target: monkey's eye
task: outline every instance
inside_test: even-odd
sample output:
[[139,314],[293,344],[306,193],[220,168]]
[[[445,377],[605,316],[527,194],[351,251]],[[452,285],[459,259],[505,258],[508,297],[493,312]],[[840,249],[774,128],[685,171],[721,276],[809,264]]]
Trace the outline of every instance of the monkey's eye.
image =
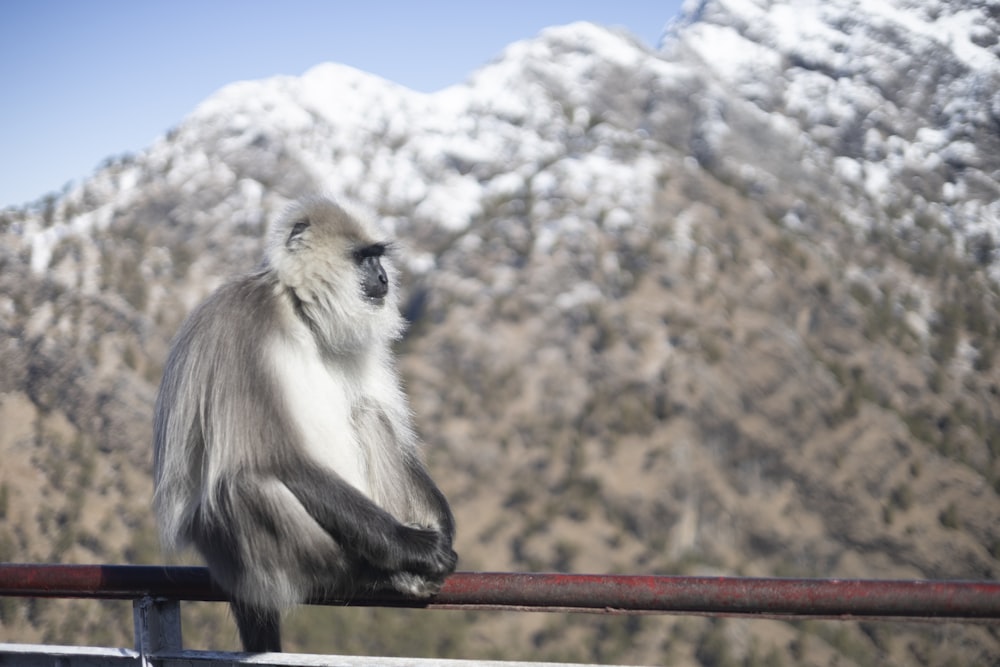
[[381,258],[387,251],[387,243],[375,243],[370,245],[355,249],[353,252],[353,256],[356,262],[360,263],[367,258]]

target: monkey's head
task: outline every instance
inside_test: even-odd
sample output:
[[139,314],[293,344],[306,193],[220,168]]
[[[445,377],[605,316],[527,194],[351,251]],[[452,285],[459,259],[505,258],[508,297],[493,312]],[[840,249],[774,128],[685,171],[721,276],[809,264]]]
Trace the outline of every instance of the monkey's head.
[[[331,343],[340,348],[377,339],[397,338],[403,327],[397,304],[396,273],[390,257],[391,243],[378,234],[372,222],[361,212],[349,211],[329,198],[313,197],[294,203],[270,228],[265,264],[275,272],[280,285],[291,293],[301,314],[309,320],[314,329],[326,330]],[[364,341],[356,340],[363,331]]]

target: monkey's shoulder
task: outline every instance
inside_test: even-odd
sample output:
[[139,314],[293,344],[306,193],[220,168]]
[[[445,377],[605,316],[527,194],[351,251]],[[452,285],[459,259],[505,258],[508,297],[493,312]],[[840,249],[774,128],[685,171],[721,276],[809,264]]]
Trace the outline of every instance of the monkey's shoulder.
[[182,332],[187,331],[202,332],[206,335],[218,335],[220,330],[253,330],[275,325],[278,314],[279,301],[275,293],[275,281],[264,272],[257,272],[231,279],[221,285],[193,309],[182,328]]

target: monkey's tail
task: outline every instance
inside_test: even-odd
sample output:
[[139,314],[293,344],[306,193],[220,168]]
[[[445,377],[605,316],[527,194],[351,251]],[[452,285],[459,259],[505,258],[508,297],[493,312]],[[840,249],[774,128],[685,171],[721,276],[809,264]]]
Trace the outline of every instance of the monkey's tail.
[[280,623],[280,612],[272,609],[263,609],[235,599],[230,602],[231,609],[236,621],[244,650],[248,652],[281,652]]

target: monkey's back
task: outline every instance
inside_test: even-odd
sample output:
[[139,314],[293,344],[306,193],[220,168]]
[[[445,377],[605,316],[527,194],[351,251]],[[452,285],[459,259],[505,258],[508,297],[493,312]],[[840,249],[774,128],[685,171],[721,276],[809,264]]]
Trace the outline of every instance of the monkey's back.
[[217,483],[221,471],[260,466],[260,456],[275,448],[260,449],[258,442],[284,438],[280,414],[276,414],[273,382],[264,366],[263,345],[274,331],[277,305],[273,280],[263,271],[226,283],[189,314],[172,344],[155,404],[154,419],[154,504],[164,542],[168,547],[180,547],[190,542],[190,521],[207,490]]

